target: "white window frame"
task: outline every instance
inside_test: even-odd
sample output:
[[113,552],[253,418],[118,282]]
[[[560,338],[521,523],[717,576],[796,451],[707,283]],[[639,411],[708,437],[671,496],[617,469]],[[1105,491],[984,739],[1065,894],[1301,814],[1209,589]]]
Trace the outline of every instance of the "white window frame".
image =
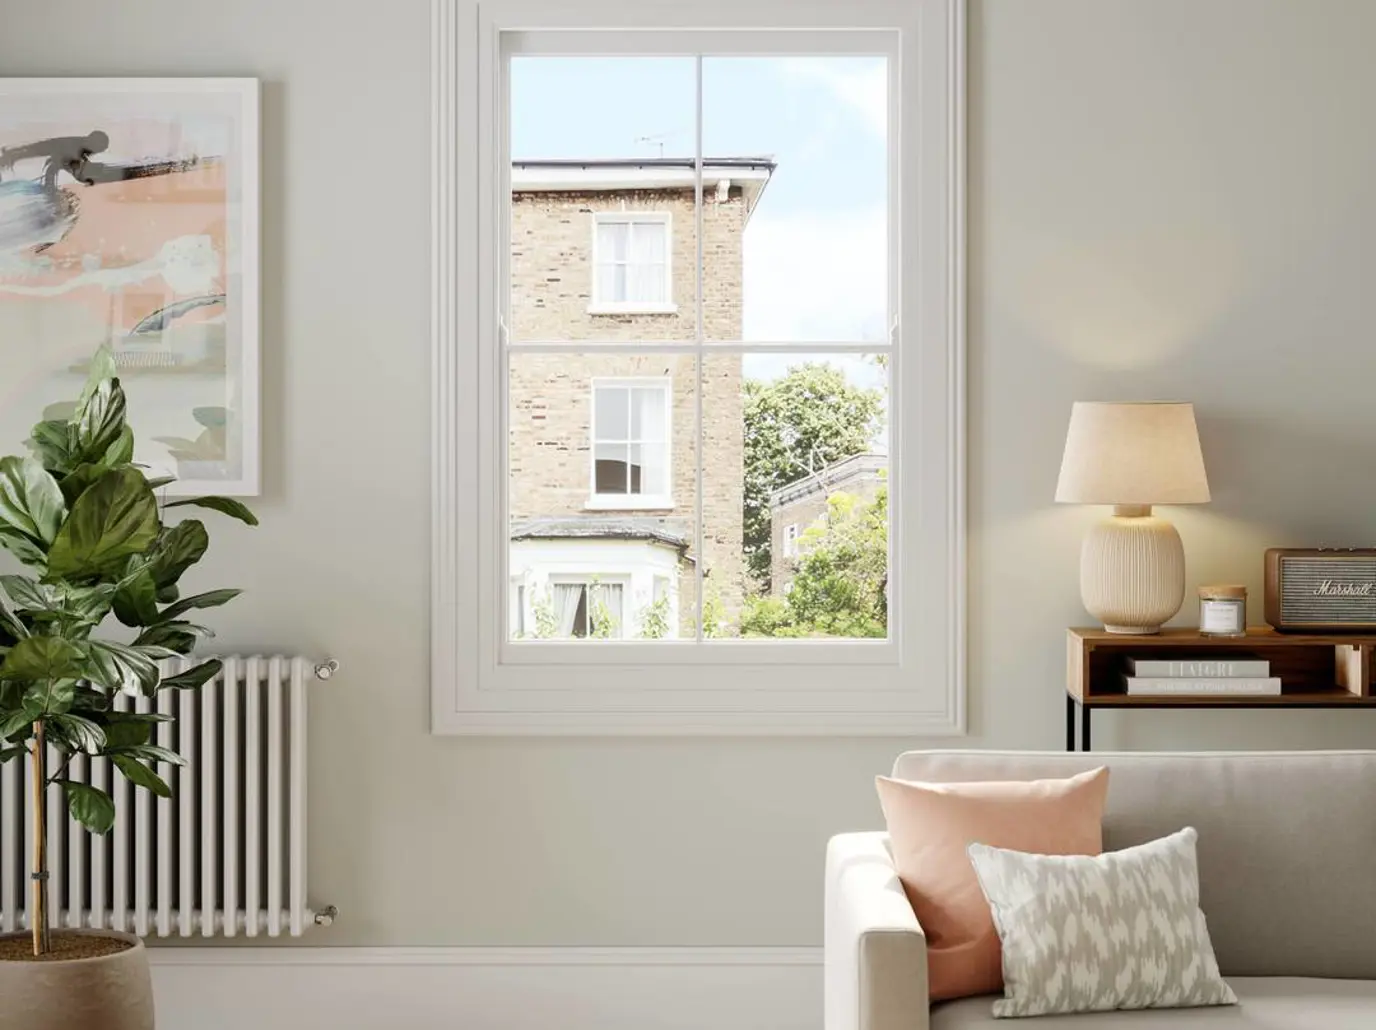
[[591,589],[597,585],[615,585],[621,587],[621,609],[618,620],[618,636],[609,639],[615,640],[626,639],[628,627],[627,607],[631,599],[632,582],[629,575],[583,573],[553,573],[549,578],[550,585],[581,585],[584,589],[589,609],[587,617],[591,621]]
[[[673,509],[673,386],[671,377],[594,377],[591,381],[589,439],[589,497],[584,507],[588,510],[642,511],[664,511]],[[664,394],[664,423],[661,429],[667,492],[659,494],[624,494],[598,493],[596,489],[596,448],[599,441],[596,432],[597,408],[597,391],[603,388],[657,388]]]
[[[434,136],[433,297],[432,731],[479,735],[745,734],[929,736],[959,734],[965,730],[964,96],[965,0],[703,0],[696,4],[624,4],[609,0],[432,0],[434,40],[432,127]],[[895,315],[889,360],[892,405],[889,638],[881,641],[707,641],[515,642],[508,640],[500,593],[506,586],[507,356],[503,324],[505,232],[499,217],[509,195],[510,168],[503,111],[504,45],[538,48],[558,35],[556,52],[569,52],[569,29],[599,53],[661,53],[666,44],[707,54],[775,52],[783,42],[797,53],[873,52],[873,36],[890,40],[890,210],[894,225],[889,292]],[[578,343],[569,353],[599,349]]]
[[[594,211],[591,234],[591,265],[592,281],[590,291],[591,301],[587,309],[589,314],[674,314],[679,311],[673,297],[673,237],[672,214],[667,212],[632,210]],[[600,258],[599,231],[603,224],[659,224],[664,226],[664,302],[636,301],[614,301],[600,297],[598,290],[599,274],[601,266]]]
[[798,556],[798,542],[800,535],[800,528],[798,523],[789,523],[783,527],[782,543],[783,557],[788,558]]

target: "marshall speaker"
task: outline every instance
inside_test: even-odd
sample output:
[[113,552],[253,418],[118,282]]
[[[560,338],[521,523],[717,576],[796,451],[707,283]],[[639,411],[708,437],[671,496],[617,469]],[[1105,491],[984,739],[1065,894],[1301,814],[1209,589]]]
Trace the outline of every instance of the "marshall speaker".
[[1376,628],[1376,548],[1354,549],[1276,549],[1265,552],[1265,619],[1276,630],[1295,632],[1370,631]]

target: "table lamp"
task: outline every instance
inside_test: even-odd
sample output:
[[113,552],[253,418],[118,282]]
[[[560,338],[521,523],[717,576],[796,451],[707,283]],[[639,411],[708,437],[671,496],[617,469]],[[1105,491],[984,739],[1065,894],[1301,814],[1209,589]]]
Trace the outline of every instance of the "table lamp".
[[1113,514],[1092,529],[1082,544],[1080,578],[1083,605],[1112,634],[1153,634],[1182,607],[1185,583],[1184,555],[1180,535],[1169,521],[1153,515],[1152,505],[1208,503],[1210,497],[1192,404],[1077,402],[1073,406],[1055,498],[1060,503],[1113,505]]

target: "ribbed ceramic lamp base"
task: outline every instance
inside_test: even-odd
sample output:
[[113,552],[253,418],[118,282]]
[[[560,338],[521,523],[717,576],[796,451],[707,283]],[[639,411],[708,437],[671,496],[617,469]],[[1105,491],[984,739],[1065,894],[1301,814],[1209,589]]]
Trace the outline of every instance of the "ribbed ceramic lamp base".
[[1103,623],[1108,632],[1127,634],[1154,634],[1179,611],[1184,598],[1185,576],[1184,553],[1179,534],[1169,522],[1152,515],[1149,507],[1119,506],[1113,515],[1096,526],[1083,541],[1081,560],[1081,590],[1084,608]]

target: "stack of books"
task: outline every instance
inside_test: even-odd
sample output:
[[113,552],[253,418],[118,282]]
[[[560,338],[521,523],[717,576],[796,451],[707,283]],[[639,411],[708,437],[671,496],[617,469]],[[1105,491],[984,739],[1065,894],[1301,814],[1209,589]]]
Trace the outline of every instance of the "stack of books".
[[1281,694],[1281,678],[1270,675],[1270,661],[1259,659],[1129,659],[1126,686],[1128,696],[1275,696]]

